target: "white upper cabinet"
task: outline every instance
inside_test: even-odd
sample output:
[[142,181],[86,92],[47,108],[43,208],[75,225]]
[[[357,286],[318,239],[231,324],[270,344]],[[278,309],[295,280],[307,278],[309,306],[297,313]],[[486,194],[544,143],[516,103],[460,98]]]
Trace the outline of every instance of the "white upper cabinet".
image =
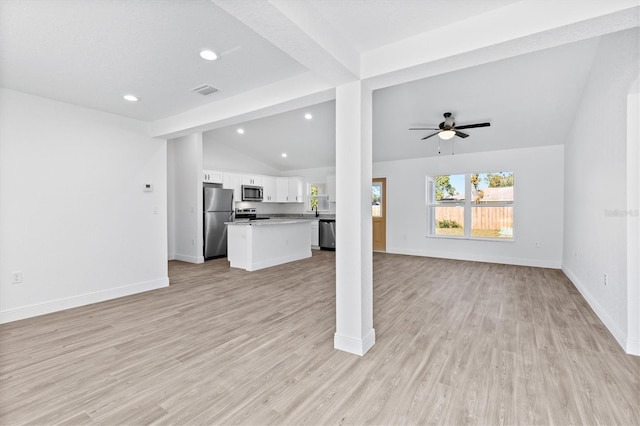
[[327,200],[330,202],[336,202],[336,176],[334,175],[329,175],[326,180],[327,186]]
[[237,174],[229,173],[224,173],[223,178],[223,188],[230,189],[234,189],[234,201],[242,201],[242,194],[241,190],[242,180],[242,176]]
[[288,194],[288,202],[301,203],[303,202],[303,191],[304,183],[302,178],[298,177],[289,177],[288,184],[289,189]]
[[210,170],[204,170],[203,173],[203,182],[210,183],[223,183],[223,173],[221,172]]
[[263,186],[263,202],[278,203],[304,203],[304,179],[300,177],[280,177],[257,175],[250,175],[204,170],[203,173],[203,182],[222,183],[224,189],[234,189],[234,201],[242,201],[242,185]]
[[277,189],[276,178],[271,176],[262,176],[261,178],[263,189],[263,202],[273,202],[273,203],[277,202]]
[[298,177],[276,177],[276,201],[282,203],[303,203],[303,179]]
[[289,186],[289,178],[285,177],[276,177],[276,201],[282,203],[288,202]]
[[262,176],[254,175],[243,175],[242,178],[242,185],[249,185],[262,186]]

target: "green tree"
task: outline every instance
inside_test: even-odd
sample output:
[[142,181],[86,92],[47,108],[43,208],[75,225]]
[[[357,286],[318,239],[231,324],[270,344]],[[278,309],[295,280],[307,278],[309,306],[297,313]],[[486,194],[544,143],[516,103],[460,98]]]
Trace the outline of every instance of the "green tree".
[[312,185],[310,189],[310,204],[311,210],[317,209],[318,207],[318,196],[317,198],[318,192],[318,187],[314,185]]
[[447,197],[451,197],[456,194],[456,189],[452,185],[450,181],[450,176],[447,175],[443,176],[435,176],[435,183],[436,201],[442,200],[447,194]]
[[507,173],[501,172],[499,173],[487,173],[484,178],[484,179],[490,188],[505,187],[510,187],[514,186],[514,180],[513,173]]
[[471,181],[473,188],[472,194],[473,196],[473,200],[475,203],[479,203],[484,197],[484,191],[481,189],[479,189],[480,179],[479,174],[475,174],[471,175],[470,181]]
[[372,185],[372,203],[379,203],[381,200],[381,187],[377,185]]

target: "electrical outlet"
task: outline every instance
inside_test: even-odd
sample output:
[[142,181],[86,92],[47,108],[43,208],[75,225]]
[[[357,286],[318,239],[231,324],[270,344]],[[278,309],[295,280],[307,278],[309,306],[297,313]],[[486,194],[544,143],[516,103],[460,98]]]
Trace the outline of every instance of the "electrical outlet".
[[14,284],[21,283],[22,281],[22,272],[20,271],[14,271],[16,272],[12,272],[12,283]]
[[604,275],[604,286],[607,286],[608,282],[608,277],[606,273]]

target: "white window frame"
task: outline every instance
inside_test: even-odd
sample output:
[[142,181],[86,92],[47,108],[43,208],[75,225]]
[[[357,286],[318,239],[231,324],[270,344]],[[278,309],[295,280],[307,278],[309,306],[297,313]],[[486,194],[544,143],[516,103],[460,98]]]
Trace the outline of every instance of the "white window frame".
[[[472,222],[473,208],[482,207],[513,207],[513,215],[515,218],[516,205],[515,184],[514,189],[513,201],[509,202],[502,202],[487,204],[476,204],[471,201],[471,176],[475,174],[500,173],[500,172],[459,172],[455,173],[444,173],[426,176],[426,195],[425,193],[427,216],[427,238],[475,240],[488,241],[515,242],[515,226],[512,225],[510,238],[496,238],[472,236]],[[435,231],[436,229],[436,217],[435,212],[438,207],[435,198],[436,194],[435,187],[435,177],[440,176],[453,176],[456,175],[464,175],[465,188],[464,192],[465,196],[464,201],[451,204],[463,207],[464,222],[463,225],[464,235],[437,235]],[[515,181],[515,172],[508,172],[513,173]]]
[[[328,203],[329,196],[327,192],[327,183],[323,182],[315,181],[317,182],[308,183],[307,188],[307,197],[306,208],[307,212],[316,212],[312,209],[311,202],[312,198],[325,199],[328,208],[324,209],[318,209],[318,212],[329,212],[330,210],[329,201]],[[325,189],[325,194],[311,195],[311,190],[312,186],[317,186],[320,185],[324,185]]]

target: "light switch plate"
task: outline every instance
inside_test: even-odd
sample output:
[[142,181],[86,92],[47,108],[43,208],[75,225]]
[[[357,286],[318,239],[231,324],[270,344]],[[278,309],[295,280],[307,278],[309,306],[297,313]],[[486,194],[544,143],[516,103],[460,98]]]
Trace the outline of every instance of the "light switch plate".
[[153,190],[153,185],[151,184],[145,184],[143,190],[145,192],[152,192]]

